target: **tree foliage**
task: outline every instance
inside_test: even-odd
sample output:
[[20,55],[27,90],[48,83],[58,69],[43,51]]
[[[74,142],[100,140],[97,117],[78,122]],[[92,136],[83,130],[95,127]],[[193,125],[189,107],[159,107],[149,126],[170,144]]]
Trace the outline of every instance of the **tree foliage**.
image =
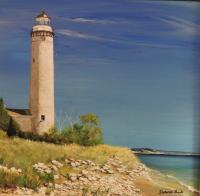
[[102,132],[101,128],[99,126],[100,122],[99,117],[92,113],[87,113],[89,114],[81,115],[80,118],[80,122],[73,125],[73,127],[70,127],[63,132],[67,139],[68,137],[69,142],[76,143],[81,144],[79,145],[84,145],[88,146],[95,145],[103,143],[103,139]]
[[0,128],[4,130],[5,131],[7,131],[9,126],[10,120],[10,118],[5,108],[3,99],[1,97],[0,100]]
[[4,130],[6,132],[8,136],[15,136],[36,141],[43,141],[51,143],[60,144],[76,143],[82,145],[88,146],[95,145],[103,143],[103,139],[102,132],[101,128],[99,127],[100,123],[100,118],[93,113],[89,113],[84,115],[79,116],[79,122],[75,123],[71,123],[70,126],[67,127],[63,130],[59,130],[55,128],[50,129],[48,133],[44,133],[43,135],[40,135],[36,133],[30,132],[24,132],[20,130],[20,126],[19,125],[7,112],[4,105],[3,99],[1,97],[0,102],[0,129]]

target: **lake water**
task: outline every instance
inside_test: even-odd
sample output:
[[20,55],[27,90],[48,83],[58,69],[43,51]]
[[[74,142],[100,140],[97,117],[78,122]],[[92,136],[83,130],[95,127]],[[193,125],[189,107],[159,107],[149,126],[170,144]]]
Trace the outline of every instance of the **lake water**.
[[149,167],[160,171],[165,174],[176,177],[179,181],[181,181],[186,184],[194,187],[197,188],[200,182],[199,176],[200,168],[200,157],[184,156],[175,156],[155,155],[139,155],[140,160]]

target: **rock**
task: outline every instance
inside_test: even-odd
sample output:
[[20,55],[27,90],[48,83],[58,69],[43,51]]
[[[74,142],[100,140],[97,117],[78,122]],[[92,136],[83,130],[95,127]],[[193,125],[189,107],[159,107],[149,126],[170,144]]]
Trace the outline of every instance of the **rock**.
[[96,181],[96,177],[92,176],[91,176],[87,178],[89,181]]
[[48,187],[52,188],[53,187],[53,183],[49,182],[48,185]]
[[73,162],[72,162],[69,164],[73,167],[76,167],[76,164]]
[[71,160],[65,159],[65,163],[67,163],[67,164],[71,162],[69,161]]
[[52,164],[60,168],[61,167],[63,167],[63,164],[55,160],[52,160]]
[[121,168],[117,168],[117,171],[120,173],[124,173],[125,171],[125,170]]
[[49,174],[52,173],[52,170],[48,169],[44,171],[46,172],[45,173]]
[[93,166],[97,165],[96,164],[92,162],[90,165]]
[[80,167],[81,163],[77,161],[75,163],[77,168],[79,165]]
[[128,171],[128,170],[124,172],[128,175],[132,173],[132,171]]
[[51,166],[54,171],[58,171],[58,168],[54,165]]
[[80,177],[79,180],[83,182],[87,182],[88,180],[88,179],[84,177]]
[[18,175],[18,170],[16,168],[12,167],[10,168],[10,172],[17,173]]
[[63,188],[62,185],[58,184],[56,184],[54,185],[55,189],[62,189]]
[[108,175],[109,174],[113,174],[114,173],[113,170],[107,170]]
[[54,179],[59,179],[59,175],[57,174],[58,175],[53,175],[54,177]]
[[70,174],[69,175],[69,179],[72,181],[76,181],[77,179],[77,174],[72,173]]
[[91,170],[95,171],[99,171],[100,167],[98,166],[94,166],[96,167],[91,168]]
[[20,169],[16,170],[19,172],[17,173],[22,173],[22,170]]
[[88,163],[87,162],[83,160],[82,163],[83,164],[87,165]]
[[71,173],[70,172],[69,177],[74,177],[75,176],[76,178],[77,174],[73,173]]
[[133,189],[133,190],[138,193],[142,192],[141,191],[140,189],[136,188]]
[[77,177],[75,176],[73,176],[71,177],[70,178],[71,181],[76,181],[77,179]]
[[87,170],[83,170],[81,171],[82,175],[87,175],[88,173],[88,171]]
[[119,165],[115,162],[111,162],[111,166],[112,164],[115,168],[116,167]]

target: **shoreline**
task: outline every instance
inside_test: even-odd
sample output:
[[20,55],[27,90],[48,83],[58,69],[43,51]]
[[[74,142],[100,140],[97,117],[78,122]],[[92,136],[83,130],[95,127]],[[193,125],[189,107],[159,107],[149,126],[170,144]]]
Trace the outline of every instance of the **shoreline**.
[[200,158],[200,153],[183,152],[179,151],[171,151],[159,150],[155,149],[143,148],[130,148],[131,151],[136,154],[147,155],[158,155],[173,156],[183,156],[198,157]]

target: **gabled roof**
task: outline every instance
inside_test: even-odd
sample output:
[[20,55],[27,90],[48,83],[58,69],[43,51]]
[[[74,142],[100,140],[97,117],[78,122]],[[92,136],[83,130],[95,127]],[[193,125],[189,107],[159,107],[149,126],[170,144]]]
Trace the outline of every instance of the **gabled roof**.
[[6,108],[6,110],[13,113],[14,114],[26,115],[30,115],[30,110],[28,109],[20,109],[10,108]]

